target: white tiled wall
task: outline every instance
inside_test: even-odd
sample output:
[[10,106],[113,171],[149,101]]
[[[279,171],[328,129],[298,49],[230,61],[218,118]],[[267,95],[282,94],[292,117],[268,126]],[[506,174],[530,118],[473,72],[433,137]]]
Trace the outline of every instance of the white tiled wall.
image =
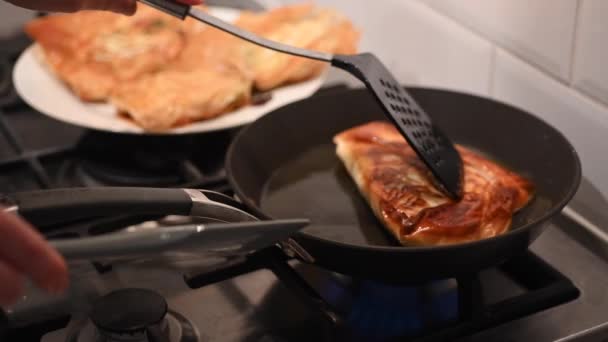
[[569,74],[575,27],[575,16],[578,2],[575,0],[428,0],[421,0],[432,7],[472,29],[474,31],[506,48],[563,80],[568,80]]

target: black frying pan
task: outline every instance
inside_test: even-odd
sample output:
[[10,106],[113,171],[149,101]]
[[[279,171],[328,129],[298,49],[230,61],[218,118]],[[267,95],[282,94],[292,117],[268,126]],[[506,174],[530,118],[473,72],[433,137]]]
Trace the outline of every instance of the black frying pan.
[[[552,127],[531,115],[512,107],[488,99],[452,92],[427,89],[410,89],[416,99],[454,141],[474,149],[529,178],[536,185],[537,195],[530,204],[515,215],[512,230],[500,236],[475,242],[441,247],[399,247],[383,229],[335,154],[332,137],[342,130],[373,120],[384,120],[380,109],[365,89],[346,91],[332,95],[313,97],[279,109],[263,117],[243,130],[232,143],[226,159],[229,179],[240,199],[259,219],[307,217],[313,223],[280,245],[285,249],[295,251],[301,259],[341,273],[382,280],[415,282],[439,278],[463,276],[500,263],[525,250],[542,231],[547,221],[564,207],[577,190],[581,175],[580,163],[575,151],[565,138]],[[226,220],[249,220],[250,216],[242,211],[242,205],[222,195],[196,190],[132,188],[86,188],[41,191],[13,194],[13,209],[36,224],[56,223],[67,218],[135,213],[151,213],[160,215],[219,216]]]
[[410,89],[416,99],[453,141],[476,150],[530,179],[537,187],[536,197],[528,206],[515,215],[511,231],[500,236],[475,242],[441,247],[401,247],[387,234],[361,195],[335,153],[332,137],[342,130],[373,120],[385,120],[379,108],[365,89],[345,91],[331,96],[313,97],[287,106],[265,116],[243,130],[232,144],[227,157],[227,167],[230,181],[240,199],[261,216],[271,218],[306,217],[313,223],[295,236],[295,240],[321,266],[345,274],[388,280],[423,280],[464,275],[498,264],[525,250],[543,230],[546,222],[563,208],[576,192],[581,178],[580,162],[574,149],[562,134],[543,121],[516,108],[484,98],[453,92],[429,89]]

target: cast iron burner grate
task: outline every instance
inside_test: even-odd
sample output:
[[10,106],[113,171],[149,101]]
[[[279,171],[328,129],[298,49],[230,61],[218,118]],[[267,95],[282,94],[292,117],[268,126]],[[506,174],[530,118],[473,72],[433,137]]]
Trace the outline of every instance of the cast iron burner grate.
[[165,137],[118,135],[96,132],[89,132],[81,138],[75,148],[76,156],[62,164],[57,177],[57,183],[64,186],[73,186],[75,179],[80,186],[132,186],[155,187],[180,187],[197,186],[201,184],[209,185],[225,182],[225,173],[223,165],[223,153],[227,148],[232,137],[232,132],[223,132],[201,136],[177,136]]
[[[451,280],[440,281],[414,287],[359,280],[318,270],[313,266],[301,264],[300,271],[292,267],[281,251],[273,248],[256,253],[244,262],[218,271],[184,278],[188,285],[194,289],[232,278],[238,275],[260,269],[268,269],[312,310],[324,318],[329,328],[328,340],[345,341],[409,341],[422,342],[448,341],[493,327],[576,299],[581,293],[570,280],[532,252],[528,252],[505,263],[493,271],[500,273],[502,278],[520,287],[520,291],[512,291],[512,295],[495,300],[490,299],[493,295],[484,292],[485,276],[481,273],[463,276],[453,280],[452,295],[444,289],[443,299],[437,289]],[[345,294],[352,285],[361,290],[361,284],[367,284],[368,290],[353,296],[347,310],[343,310]],[[422,308],[396,307],[405,292],[411,298],[406,303],[427,299]],[[384,292],[382,296],[391,307],[387,310],[372,309],[382,303],[382,299],[370,297],[370,284],[377,290]],[[353,313],[357,306],[368,311],[368,321],[352,319]],[[409,315],[418,321],[431,314],[436,316],[424,322],[412,323]],[[393,323],[385,321],[378,321],[378,317],[390,318]],[[342,292],[343,296],[335,296],[336,291]],[[395,316],[402,319],[395,324]],[[319,277],[320,272],[327,275]],[[388,295],[386,290],[394,292]]]

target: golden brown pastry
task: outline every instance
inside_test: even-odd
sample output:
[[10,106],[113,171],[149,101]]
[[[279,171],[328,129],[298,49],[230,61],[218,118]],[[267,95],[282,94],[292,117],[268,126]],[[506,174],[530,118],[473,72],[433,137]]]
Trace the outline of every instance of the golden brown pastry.
[[163,68],[178,55],[185,43],[183,31],[179,20],[143,5],[139,5],[138,13],[132,17],[98,11],[87,11],[70,14],[54,15],[36,19],[27,24],[25,30],[41,47],[42,57],[51,70],[73,90],[82,99],[88,101],[104,101],[118,83],[135,79],[140,76]]
[[162,71],[144,76],[136,80],[122,83],[113,91],[110,100],[121,112],[132,119],[138,125],[148,131],[164,131],[191,123],[212,118],[236,109],[248,104],[251,96],[252,80],[245,69],[243,61],[237,53],[238,46],[242,45],[242,41],[224,32],[211,28],[192,19],[187,18],[185,25],[187,43],[177,58]]
[[182,70],[186,71],[198,68],[223,68],[227,66],[238,69],[243,74],[251,74],[246,68],[245,61],[241,53],[244,41],[227,33],[208,26],[197,21],[191,18],[187,18],[185,23],[187,43],[177,59],[171,64],[167,69]]
[[340,132],[334,138],[337,148],[337,153],[362,194],[370,205],[374,213],[392,235],[404,245],[444,245],[478,240],[502,234],[509,229],[513,214],[529,202],[533,194],[533,185],[524,178],[461,146],[456,147],[462,157],[464,166],[464,196],[459,202],[451,200],[433,186],[429,171],[394,126],[384,122],[372,122]]
[[[236,21],[237,25],[271,40],[298,47],[337,54],[351,54],[356,52],[359,38],[359,33],[354,27],[351,22],[337,12],[329,9],[315,7],[310,4],[299,4],[290,6],[281,7],[262,14],[245,13]],[[302,81],[316,77],[329,65],[326,63],[280,53],[248,43],[244,43],[242,53],[245,59],[247,66],[253,73],[255,87],[259,90],[266,91],[283,85]]]
[[[93,11],[51,16],[34,20],[27,25],[26,31],[40,46],[45,59],[51,70],[84,101],[108,101],[117,106],[118,112],[129,117],[147,131],[165,131],[186,124],[215,117],[248,104],[254,88],[266,90],[312,78],[320,74],[328,64],[286,55],[261,48],[190,18],[182,21],[139,3],[138,13],[132,17],[109,13]],[[354,53],[359,35],[350,22],[334,11],[316,8],[309,3],[282,7],[262,13],[243,12],[234,24],[251,31],[282,42],[311,49],[335,53]]]
[[[189,18],[185,22],[187,43],[179,55],[166,69],[156,74],[146,76],[134,81],[124,83],[114,91],[110,101],[146,130],[163,131],[185,124],[215,117],[248,103],[253,85],[259,90],[267,90],[283,84],[306,80],[319,74],[326,64],[293,57],[257,47],[231,35],[199,23]],[[263,14],[245,13],[237,20],[236,25],[254,31],[272,32],[278,40],[280,35],[297,39],[311,47],[340,52],[344,42],[343,26],[350,25],[343,21],[333,26],[328,24],[336,15],[329,11],[321,11],[317,17],[312,16],[310,20],[301,19],[316,11],[311,5],[297,5],[280,8]],[[320,36],[328,33],[328,37]]]
[[176,70],[168,70],[134,81],[120,84],[112,97],[112,103],[134,120],[136,124],[148,131],[163,131],[205,119],[209,119],[238,108],[248,103],[250,96],[251,83],[238,72],[223,72],[207,68],[201,68],[187,72]]

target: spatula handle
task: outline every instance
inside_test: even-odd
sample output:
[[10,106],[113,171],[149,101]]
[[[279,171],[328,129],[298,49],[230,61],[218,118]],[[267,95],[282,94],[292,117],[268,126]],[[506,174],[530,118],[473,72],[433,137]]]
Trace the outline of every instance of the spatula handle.
[[141,2],[164,12],[171,15],[184,20],[188,14],[190,9],[189,5],[184,4],[173,1],[167,0],[138,0]]
[[138,0],[141,2],[174,16],[184,20],[187,15],[216,28],[257,45],[280,52],[288,54],[326,62],[331,62],[333,58],[332,54],[300,48],[270,40],[233,25],[213,16],[198,8],[178,3],[173,0]]

